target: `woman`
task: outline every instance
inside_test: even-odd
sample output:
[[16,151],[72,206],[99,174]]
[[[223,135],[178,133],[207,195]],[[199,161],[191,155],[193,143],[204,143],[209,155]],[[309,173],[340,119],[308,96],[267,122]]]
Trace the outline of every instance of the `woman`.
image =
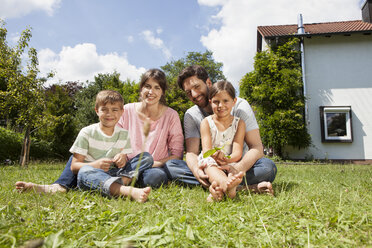
[[[165,73],[158,69],[150,69],[142,75],[140,83],[140,94],[141,102],[129,103],[124,106],[124,113],[119,121],[118,125],[129,131],[132,148],[136,152],[128,155],[129,160],[136,155],[142,150],[149,152],[154,157],[154,162],[153,167],[143,172],[143,184],[158,187],[162,183],[166,183],[168,179],[163,167],[166,162],[173,159],[182,159],[183,153],[183,144],[184,140],[181,123],[177,112],[165,105],[165,92],[167,88]],[[146,121],[150,121],[150,129],[146,140],[143,134],[144,125]]]
[[[126,104],[124,107],[124,112],[118,124],[121,127],[128,130],[130,134],[131,143],[134,153],[128,155],[129,159],[133,157],[142,151],[147,151],[154,157],[154,163],[152,167],[144,172],[141,178],[138,179],[138,183],[142,186],[146,186],[157,187],[168,182],[168,177],[163,167],[166,162],[172,160],[173,162],[178,159],[182,159],[183,153],[183,145],[184,139],[180,120],[177,112],[165,105],[165,92],[167,88],[165,73],[158,69],[150,69],[142,75],[140,83],[140,102]],[[33,189],[38,192],[54,193],[55,192],[64,192],[69,189],[76,187],[76,175],[71,172],[71,157],[64,170],[59,178],[51,185],[41,185],[22,181],[16,182],[16,188],[21,191],[29,190]],[[146,141],[143,135],[143,129],[145,122],[150,122],[150,129]]]

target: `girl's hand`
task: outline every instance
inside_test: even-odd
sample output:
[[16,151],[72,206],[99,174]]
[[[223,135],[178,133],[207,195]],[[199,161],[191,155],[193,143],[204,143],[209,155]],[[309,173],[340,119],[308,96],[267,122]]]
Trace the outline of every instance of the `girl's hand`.
[[227,159],[228,160],[225,155],[223,151],[219,150],[215,152],[212,156],[212,157],[217,163],[217,164],[221,166],[229,164],[228,163]]
[[124,167],[127,161],[127,155],[122,153],[119,153],[114,156],[113,161],[117,166],[119,168],[120,168]]

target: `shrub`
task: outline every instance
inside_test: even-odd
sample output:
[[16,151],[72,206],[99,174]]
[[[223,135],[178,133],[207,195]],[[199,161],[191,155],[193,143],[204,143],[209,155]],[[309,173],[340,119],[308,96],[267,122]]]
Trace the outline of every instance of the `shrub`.
[[[0,128],[0,163],[4,163],[5,160],[9,159],[12,161],[16,161],[18,162],[22,147],[23,138],[23,134],[1,127]],[[30,159],[38,159],[43,160],[53,158],[53,153],[50,147],[50,143],[45,141],[32,138],[31,141],[30,155]]]

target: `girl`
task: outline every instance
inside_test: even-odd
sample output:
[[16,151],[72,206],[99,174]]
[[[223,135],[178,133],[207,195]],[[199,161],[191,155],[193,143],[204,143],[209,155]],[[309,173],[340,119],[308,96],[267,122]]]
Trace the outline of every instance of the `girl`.
[[[236,197],[236,188],[241,183],[243,176],[242,172],[235,174],[229,173],[228,175],[218,167],[220,166],[237,162],[241,159],[243,152],[243,146],[245,131],[245,125],[244,121],[237,117],[231,116],[231,111],[236,102],[235,90],[231,83],[226,81],[219,81],[211,86],[209,93],[209,100],[214,114],[209,116],[202,121],[200,126],[202,146],[202,153],[199,157],[199,166],[204,168],[205,173],[208,175],[211,185],[209,189],[211,193],[206,200],[210,201],[215,200],[220,201],[225,193],[230,198]],[[206,154],[203,159],[203,154],[212,149],[215,151],[210,157]]]

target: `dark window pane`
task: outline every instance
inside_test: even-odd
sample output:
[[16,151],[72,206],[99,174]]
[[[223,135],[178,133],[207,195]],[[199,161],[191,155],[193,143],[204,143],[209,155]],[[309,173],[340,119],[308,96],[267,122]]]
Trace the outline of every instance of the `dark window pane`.
[[333,137],[331,136],[336,137],[345,136],[347,135],[346,130],[346,121],[347,121],[346,117],[346,113],[326,113],[327,123],[327,128],[328,136]]

